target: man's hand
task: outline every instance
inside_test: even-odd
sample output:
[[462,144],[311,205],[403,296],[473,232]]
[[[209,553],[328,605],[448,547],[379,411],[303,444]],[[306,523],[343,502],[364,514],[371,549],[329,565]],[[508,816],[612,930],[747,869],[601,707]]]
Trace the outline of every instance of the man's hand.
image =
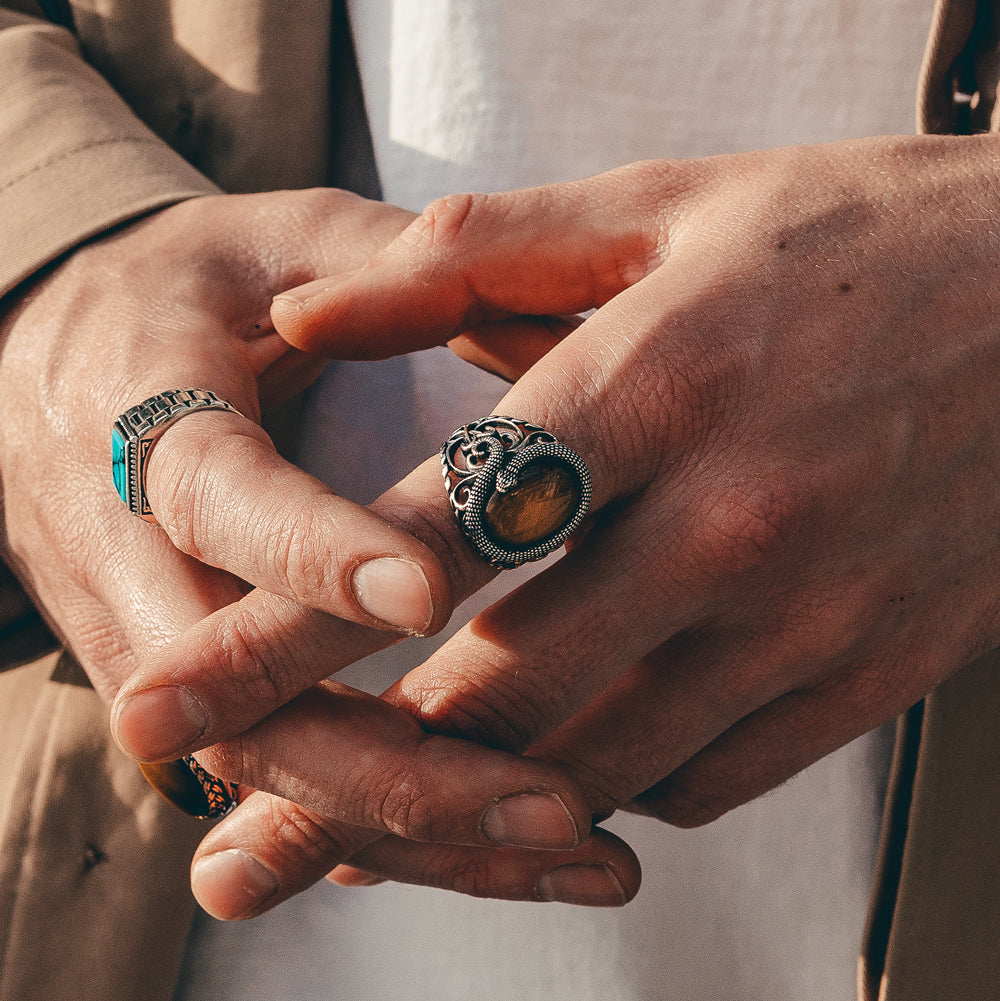
[[[587,459],[594,477],[594,518],[566,557],[480,616],[385,696],[428,729],[559,763],[577,778],[597,816],[625,805],[682,825],[706,823],[911,705],[951,672],[1000,643],[1000,433],[995,412],[1000,350],[998,243],[990,223],[1000,205],[1000,162],[995,138],[975,139],[881,139],[688,162],[640,163],[590,180],[501,195],[451,197],[435,203],[370,264],[348,279],[279,298],[271,312],[281,334],[306,351],[355,350],[403,328],[430,342],[461,336],[461,350],[497,355],[505,327],[517,315],[599,310],[530,370],[496,409],[548,428]],[[495,856],[383,838],[354,857],[355,865],[381,876],[489,893],[511,891]],[[422,527],[461,596],[490,576],[456,532],[434,459],[381,499],[375,509],[391,520]],[[198,856],[204,863],[227,849],[252,844],[284,888],[304,885],[344,853],[284,850],[296,812],[282,807],[266,818],[237,813],[217,828]],[[173,679],[205,690],[225,712],[191,747],[226,739],[266,715],[304,682],[268,694],[205,670],[197,655],[206,637],[196,628],[172,645]],[[236,743],[206,752],[225,774],[256,766]],[[411,803],[440,788],[433,774],[421,784],[400,783]],[[351,809],[343,787],[319,805],[325,815]],[[249,674],[280,663],[281,651],[259,648]],[[158,682],[155,665],[128,693]],[[322,779],[316,776],[309,795],[318,803]],[[349,734],[337,755],[352,754]]]
[[[431,728],[563,763],[584,786],[597,814],[625,805],[680,825],[702,824],[775,786],[819,758],[905,709],[954,671],[1000,643],[1000,424],[995,413],[1000,370],[1000,241],[991,222],[1000,206],[1000,149],[992,137],[970,139],[886,138],[691,162],[639,164],[587,181],[501,195],[447,198],[434,204],[364,270],[294,311],[274,310],[280,332],[305,350],[323,350],[326,336],[369,338],[406,323],[478,346],[491,340],[475,326],[511,314],[599,310],[531,370],[496,409],[547,426],[591,462],[596,496],[594,523],[564,560],[479,617],[386,696]],[[442,870],[425,849],[383,838],[354,860],[380,876],[436,882]],[[455,563],[473,560],[453,533]]]
[[596,494],[594,524],[564,560],[480,617],[396,687],[390,697],[429,727],[563,762],[583,782],[598,813],[628,802],[679,825],[701,824],[762,793],[861,733],[896,715],[957,669],[1000,644],[1000,424],[995,413],[1000,373],[1000,240],[989,221],[1000,204],[1000,145],[984,139],[880,139],[680,163],[642,163],[586,181],[503,195],[458,197],[436,203],[368,267],[311,307],[316,323],[280,324],[280,332],[308,351],[322,345],[324,330],[371,338],[413,316],[439,336],[466,329],[482,315],[600,310],[535,366],[497,408],[551,429],[591,462]]
[[[392,239],[412,216],[341,192],[314,191],[266,195],[209,197],[174,205],[84,246],[5,306],[0,374],[0,468],[3,472],[6,554],[106,700],[149,654],[206,614],[245,596],[248,583],[325,613],[396,633],[438,629],[449,614],[449,586],[434,555],[412,537],[333,493],[279,458],[258,423],[261,409],[304,387],[319,371],[317,362],[290,348],[275,333],[266,314],[271,296],[287,282],[351,266]],[[164,432],[149,456],[147,486],[161,529],[128,516],[110,483],[110,423],[119,413],[158,391],[189,386],[213,389],[247,415],[212,412],[188,416]],[[387,354],[410,349],[412,342],[394,336],[378,347]]]
[[[256,705],[270,704],[293,683],[298,700],[241,744],[262,766],[244,781],[308,801],[308,768],[285,774],[289,748],[306,746],[312,763],[329,759],[324,748],[345,741],[367,751],[336,789],[353,807],[341,815],[368,826],[326,825],[324,846],[339,845],[342,859],[383,831],[394,831],[483,846],[515,844],[571,850],[588,835],[591,815],[580,791],[554,766],[426,733],[403,711],[341,686],[310,687],[316,681],[407,633],[433,632],[445,622],[453,605],[450,581],[434,552],[401,526],[346,500],[280,458],[256,421],[262,407],[305,385],[321,366],[277,337],[267,315],[273,294],[288,286],[357,267],[402,230],[413,215],[340,192],[316,191],[203,198],[160,211],[78,250],[6,306],[0,364],[0,466],[4,483],[5,555],[108,702],[127,678],[152,663],[180,673],[196,664],[199,676],[191,686],[162,685],[134,701],[117,726],[118,739],[144,759],[171,757],[177,744],[197,742],[213,725],[214,704],[203,681],[223,677]],[[112,419],[158,390],[204,387],[231,401],[246,417],[220,412],[193,413],[167,429],[150,454],[146,487],[160,527],[132,518],[116,495],[111,478],[110,439]],[[359,354],[381,357],[427,345],[403,328]],[[169,656],[173,640],[197,633],[197,656],[179,664]],[[270,677],[252,673],[258,646],[281,653]],[[398,787],[410,775],[413,788],[436,787],[412,805]],[[261,791],[250,809],[274,810],[275,798]],[[267,743],[285,725],[295,740]],[[627,848],[615,849],[632,866]]]

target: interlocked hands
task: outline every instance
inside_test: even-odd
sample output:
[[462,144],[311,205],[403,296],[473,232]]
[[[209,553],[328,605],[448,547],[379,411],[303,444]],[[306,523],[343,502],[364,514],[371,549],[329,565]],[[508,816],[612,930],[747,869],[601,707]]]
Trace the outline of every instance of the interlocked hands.
[[[179,627],[164,630],[117,697],[118,741],[141,758],[194,752],[216,773],[286,797],[256,793],[207,837],[196,860],[195,886],[212,911],[230,917],[263,911],[350,858],[341,880],[388,877],[507,897],[621,904],[636,891],[639,869],[625,845],[588,823],[624,805],[685,826],[711,821],[905,708],[976,655],[998,645],[1000,431],[994,414],[1000,350],[997,241],[989,226],[999,196],[995,139],[880,139],[686,162],[644,162],[584,181],[501,195],[451,197],[433,204],[358,272],[279,296],[271,313],[280,335],[305,350],[358,358],[448,341],[464,356],[512,374],[551,343],[553,329],[566,336],[519,380],[497,409],[546,427],[588,459],[594,481],[594,516],[562,559],[477,618],[378,701],[321,680],[386,636],[330,618],[328,612],[374,626],[348,599],[331,606],[325,594],[342,594],[351,559],[326,561],[321,587],[290,589],[242,568],[258,551],[276,553],[261,528],[232,560],[213,561],[260,588],[213,615],[204,604]],[[388,526],[404,526],[430,548],[396,536],[380,550],[422,566],[434,604],[429,629],[491,575],[464,545],[450,516],[436,457],[386,494],[373,508]],[[179,483],[211,492],[182,444],[190,417],[165,436],[153,472],[164,496]],[[597,309],[579,328],[531,317]],[[187,733],[177,724],[176,707],[189,699],[202,713]],[[172,530],[171,539],[203,559],[211,550]],[[259,524],[277,532],[281,512]]]

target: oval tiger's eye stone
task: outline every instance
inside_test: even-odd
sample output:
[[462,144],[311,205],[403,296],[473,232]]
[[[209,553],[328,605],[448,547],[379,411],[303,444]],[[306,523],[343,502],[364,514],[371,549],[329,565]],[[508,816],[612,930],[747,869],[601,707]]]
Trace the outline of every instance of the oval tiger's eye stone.
[[531,463],[522,470],[516,485],[506,493],[495,492],[486,504],[483,516],[484,524],[499,542],[518,547],[529,546],[553,535],[571,519],[579,506],[581,495],[579,483],[572,469],[558,460],[542,459]]

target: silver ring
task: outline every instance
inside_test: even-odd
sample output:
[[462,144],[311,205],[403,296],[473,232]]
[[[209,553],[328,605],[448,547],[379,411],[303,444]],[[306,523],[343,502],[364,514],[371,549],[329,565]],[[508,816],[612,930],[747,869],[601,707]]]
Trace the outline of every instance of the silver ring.
[[479,419],[456,430],[441,449],[443,473],[450,503],[462,533],[480,556],[497,569],[509,569],[541,558],[558,548],[580,526],[588,510],[592,494],[591,477],[586,464],[579,455],[541,427],[510,417],[493,416]]
[[114,421],[112,432],[112,469],[114,485],[120,497],[132,514],[155,524],[156,519],[148,503],[145,488],[145,467],[150,449],[158,437],[176,420],[198,410],[222,410],[239,413],[229,402],[207,390],[197,389],[180,389],[161,392],[128,409]]

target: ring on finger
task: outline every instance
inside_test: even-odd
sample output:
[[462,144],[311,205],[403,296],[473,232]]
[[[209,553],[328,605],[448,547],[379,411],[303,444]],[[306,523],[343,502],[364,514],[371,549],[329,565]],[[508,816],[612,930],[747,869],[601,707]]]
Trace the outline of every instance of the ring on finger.
[[516,418],[495,416],[478,419],[456,430],[441,449],[443,473],[449,501],[461,532],[479,556],[498,569],[508,569],[539,559],[558,548],[580,526],[588,510],[592,493],[591,478],[587,465],[577,453],[541,427]]
[[167,800],[186,813],[199,819],[218,819],[228,814],[239,802],[239,789],[237,785],[214,776],[201,766],[193,756],[189,755],[176,761],[161,763],[140,763],[139,768],[149,784]]
[[147,499],[145,485],[145,469],[152,446],[169,426],[184,416],[199,410],[223,410],[238,414],[238,410],[230,403],[208,390],[190,388],[164,391],[154,395],[127,410],[114,421],[112,432],[112,468],[114,485],[120,497],[132,514],[155,524],[156,520]]

